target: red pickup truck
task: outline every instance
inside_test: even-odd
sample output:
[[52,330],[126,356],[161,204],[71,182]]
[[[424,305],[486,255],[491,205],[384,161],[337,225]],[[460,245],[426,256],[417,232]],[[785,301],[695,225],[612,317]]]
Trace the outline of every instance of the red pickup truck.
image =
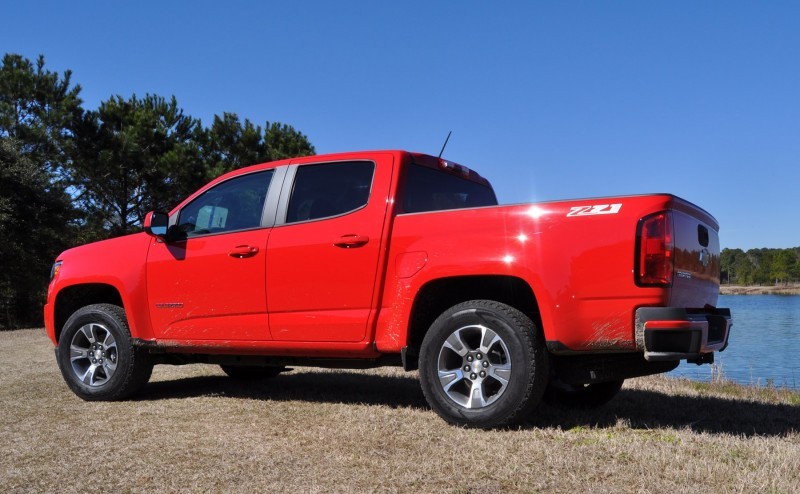
[[524,420],[542,399],[574,406],[597,406],[612,398],[627,378],[671,371],[682,359],[699,364],[713,362],[713,352],[725,349],[732,321],[729,310],[717,308],[720,266],[718,224],[710,214],[670,193],[499,206],[489,181],[462,165],[431,156],[401,151],[372,151],[299,158],[246,167],[216,178],[168,213],[148,213],[142,233],[68,249],[55,261],[45,309],[46,332],[56,346],[56,359],[68,386],[84,400],[114,400],[129,397],[147,383],[154,364],[214,363],[235,379],[264,379],[301,365],[355,368],[395,365],[418,371],[422,389],[431,407],[449,423],[480,427],[504,426]]

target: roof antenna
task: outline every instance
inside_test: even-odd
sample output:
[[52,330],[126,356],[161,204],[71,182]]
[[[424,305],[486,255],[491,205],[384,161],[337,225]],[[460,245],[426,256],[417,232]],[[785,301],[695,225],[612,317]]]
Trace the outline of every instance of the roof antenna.
[[450,131],[445,141],[439,154],[438,158],[441,159],[443,153],[447,144],[452,133],[452,131]]

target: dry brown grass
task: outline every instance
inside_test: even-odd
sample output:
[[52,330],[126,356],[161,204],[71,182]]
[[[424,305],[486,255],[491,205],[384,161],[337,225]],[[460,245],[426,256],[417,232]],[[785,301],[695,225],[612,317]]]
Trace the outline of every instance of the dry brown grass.
[[0,333],[0,485],[13,492],[329,492],[653,492],[800,492],[800,394],[786,390],[747,388],[729,384],[711,385],[664,378],[646,378],[630,381],[614,401],[599,411],[579,413],[542,406],[528,425],[516,430],[488,431],[468,430],[447,425],[426,406],[415,376],[392,369],[366,372],[299,369],[268,382],[246,385],[233,382],[214,366],[157,367],[151,382],[136,400],[116,403],[86,403],[74,396],[62,381],[43,329]]

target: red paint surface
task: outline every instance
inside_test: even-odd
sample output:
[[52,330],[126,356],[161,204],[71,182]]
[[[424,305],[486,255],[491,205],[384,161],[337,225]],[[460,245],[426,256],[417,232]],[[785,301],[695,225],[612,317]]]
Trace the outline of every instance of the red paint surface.
[[[592,199],[408,214],[400,212],[404,171],[411,161],[438,169],[437,158],[394,150],[309,157],[263,164],[232,172],[213,181],[170,212],[173,217],[196,196],[221,182],[253,170],[364,159],[376,164],[368,205],[337,217],[199,237],[169,244],[142,233],[72,249],[59,256],[63,266],[49,288],[45,317],[48,336],[56,343],[55,308],[65,290],[87,284],[107,284],[119,293],[134,337],[158,343],[177,352],[222,353],[373,358],[381,353],[397,353],[408,344],[409,322],[416,297],[425,284],[446,278],[491,275],[517,278],[530,287],[536,299],[545,337],[575,351],[635,350],[634,313],[639,306],[672,306],[701,308],[716,305],[719,279],[719,246],[716,221],[704,211],[669,194]],[[635,281],[637,224],[647,215],[666,210],[675,211],[675,269],[685,276],[668,287],[641,287]],[[696,232],[698,223],[710,231],[710,246],[697,246]],[[486,183],[478,174],[458,169],[473,181]],[[272,185],[290,192],[292,184],[287,181]],[[245,247],[248,255],[231,255]],[[706,266],[700,256],[711,256]]]

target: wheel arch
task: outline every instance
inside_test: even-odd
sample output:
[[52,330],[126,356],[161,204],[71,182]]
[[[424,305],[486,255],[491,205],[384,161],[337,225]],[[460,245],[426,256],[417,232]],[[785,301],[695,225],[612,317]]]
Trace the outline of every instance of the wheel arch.
[[58,342],[64,325],[71,315],[80,308],[88,305],[105,303],[115,305],[125,309],[122,297],[118,289],[112,285],[101,283],[91,283],[67,286],[57,294],[55,301],[54,316],[54,321],[55,341]]
[[409,370],[417,368],[417,356],[424,337],[434,320],[448,309],[460,303],[472,300],[490,300],[503,303],[518,310],[527,316],[536,324],[538,330],[542,335],[542,324],[537,299],[530,285],[524,280],[518,277],[502,275],[477,275],[445,278],[429,281],[420,288],[415,298],[411,309],[407,337],[407,347],[404,365]]

